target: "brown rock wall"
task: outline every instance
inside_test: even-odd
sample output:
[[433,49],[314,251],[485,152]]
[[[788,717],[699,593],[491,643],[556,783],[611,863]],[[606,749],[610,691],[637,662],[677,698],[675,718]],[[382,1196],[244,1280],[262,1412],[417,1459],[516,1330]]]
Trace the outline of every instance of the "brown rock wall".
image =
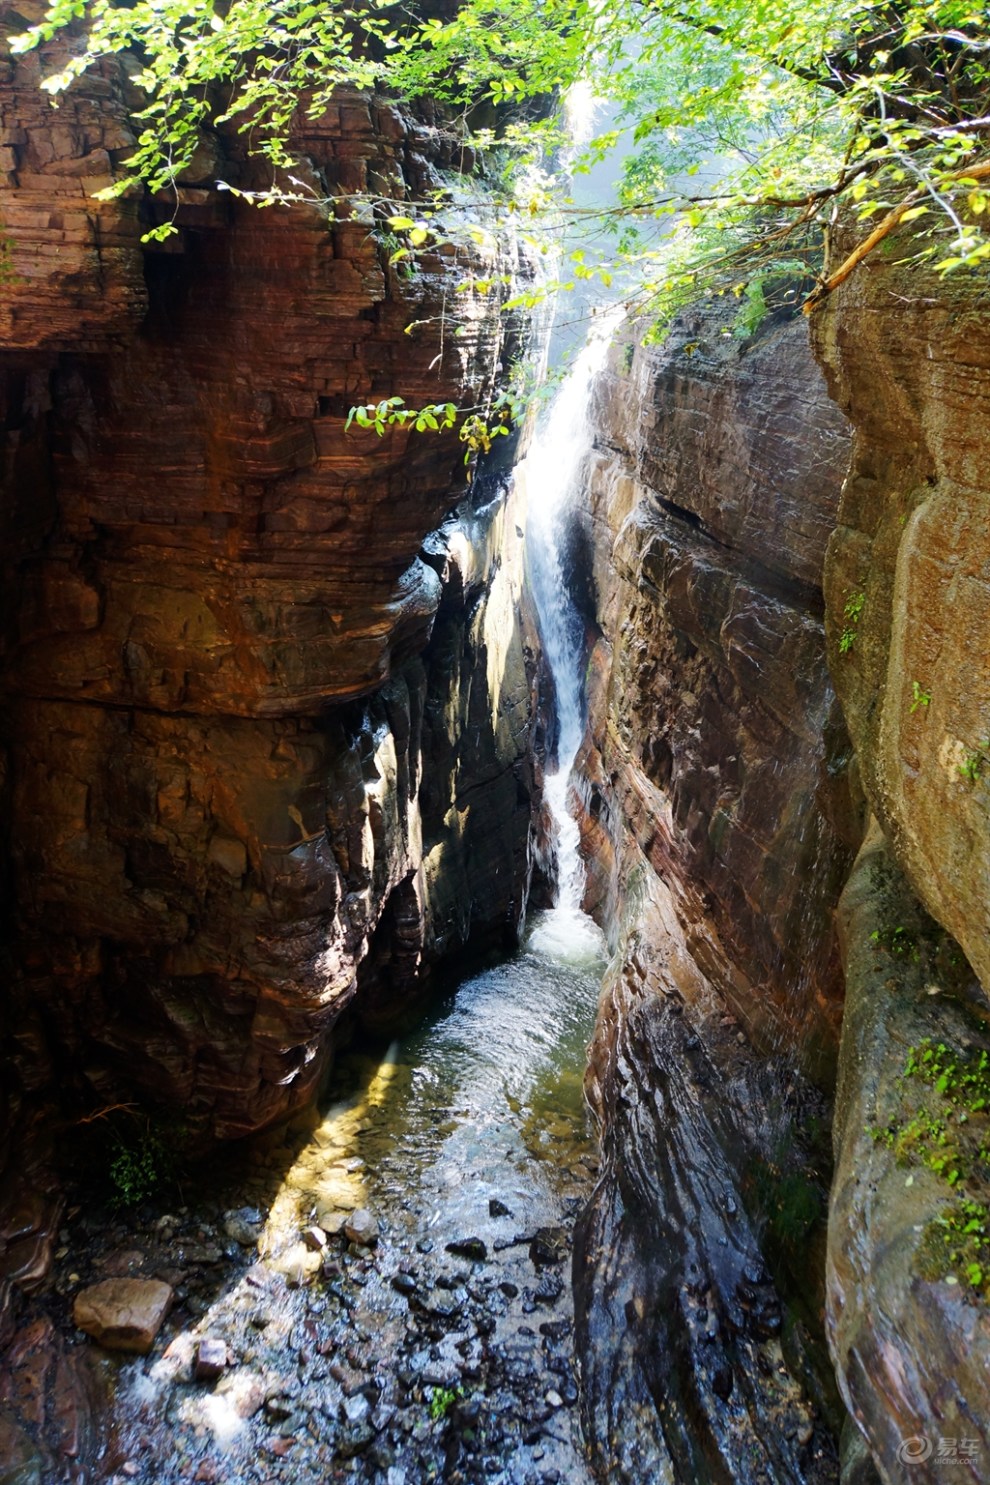
[[[990,1318],[985,1297],[967,1281],[966,1269],[980,1251],[962,1233],[974,1207],[961,1216],[963,1201],[988,1209],[990,1190],[985,1164],[972,1154],[986,1138],[990,1118],[967,1109],[965,1126],[929,1080],[905,1074],[910,1049],[930,1040],[958,1068],[972,1067],[990,1048],[990,1014],[968,967],[953,942],[919,906],[874,822],[841,899],[840,918],[847,989],[835,1123],[836,1168],[830,1203],[827,1266],[827,1325],[840,1385],[850,1412],[865,1435],[883,1481],[939,1481],[949,1467],[960,1480],[985,1480],[990,1452],[990,1388],[986,1360],[990,1347]],[[923,1158],[956,1151],[964,1179],[951,1183]],[[944,1146],[920,1133],[935,1119],[947,1132]]]
[[[990,315],[985,284],[978,279],[942,279],[920,266],[879,258],[853,277],[814,321],[819,354],[855,429],[852,462],[826,564],[830,661],[870,802],[918,898],[959,942],[985,987],[990,984],[990,669],[985,660],[990,639],[990,434]],[[843,615],[848,600],[862,594],[862,614],[853,627]],[[853,648],[839,653],[841,634],[855,627]]]
[[[524,905],[530,782],[525,760],[529,681],[514,615],[521,571],[515,525],[497,488],[469,496],[458,439],[344,431],[349,406],[376,396],[476,404],[513,350],[513,330],[489,299],[461,289],[478,256],[452,243],[421,253],[409,271],[391,268],[370,205],[341,197],[357,191],[408,202],[461,167],[459,141],[435,119],[406,117],[387,101],[343,90],[322,118],[304,121],[294,142],[312,199],[262,211],[211,187],[217,175],[246,190],[264,183],[238,135],[209,140],[178,192],[176,239],[142,247],[139,235],[177,203],[91,199],[128,153],[131,97],[126,60],[78,83],[56,114],[38,89],[38,59],[6,61],[0,88],[6,171],[0,198],[13,269],[3,320],[3,810],[13,848],[6,869],[10,1023],[33,1028],[21,1082],[32,1080],[42,1018],[64,1084],[85,1101],[126,1087],[184,1112],[207,1132],[228,1137],[274,1119],[308,1097],[326,1064],[331,1026],[362,984],[367,1017],[382,1023],[404,1006],[429,965],[468,943],[512,936]],[[438,341],[436,323],[456,294],[464,332]],[[461,516],[422,545],[460,502]]]
[[840,1104],[835,1133],[837,1170],[830,1206],[827,1317],[840,1385],[885,1481],[903,1477],[898,1450],[905,1438],[928,1439],[929,1455],[910,1465],[911,1478],[938,1479],[944,1468],[940,1442],[952,1435],[969,1442],[953,1468],[976,1479],[987,1473],[986,1306],[949,1250],[960,1248],[959,1201],[989,1209],[982,1161],[961,1161],[955,1188],[900,1141],[914,1120],[942,1119],[948,1149],[961,1135],[954,1114],[922,1080],[903,1077],[910,1049],[930,1040],[961,1066],[987,1044],[985,992],[990,984],[990,782],[990,668],[987,664],[990,558],[988,304],[985,277],[939,277],[910,256],[919,243],[904,235],[890,250],[870,258],[812,320],[817,352],[854,430],[852,460],[825,566],[829,659],[875,825],[842,899],[843,961],[848,990],[840,1066]]
[[[808,577],[821,560],[846,456],[843,421],[827,400],[800,326],[771,327],[746,351],[724,335],[724,322],[716,317],[682,325],[660,353],[637,353],[629,383],[612,371],[602,390],[602,443],[591,476],[590,544],[603,633],[592,700],[591,735],[618,857],[622,818],[695,936],[708,975],[759,1045],[789,1044],[809,1065],[836,1040],[840,987],[831,916],[847,857],[841,834],[849,828],[833,739],[834,705],[823,652],[820,591]],[[622,868],[609,886],[595,889],[619,901]],[[642,420],[627,410],[645,407]]]

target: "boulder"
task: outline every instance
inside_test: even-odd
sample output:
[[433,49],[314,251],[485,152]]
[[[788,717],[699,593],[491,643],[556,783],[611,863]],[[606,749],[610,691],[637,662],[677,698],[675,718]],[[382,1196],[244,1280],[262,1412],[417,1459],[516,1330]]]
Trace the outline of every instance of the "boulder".
[[76,1296],[73,1307],[74,1324],[107,1349],[148,1354],[172,1302],[173,1290],[167,1283],[151,1279],[114,1278],[101,1281],[83,1290]]

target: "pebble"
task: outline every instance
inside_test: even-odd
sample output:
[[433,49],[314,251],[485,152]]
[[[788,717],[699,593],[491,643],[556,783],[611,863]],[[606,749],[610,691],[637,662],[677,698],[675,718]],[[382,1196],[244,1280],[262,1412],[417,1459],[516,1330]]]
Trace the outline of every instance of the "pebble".
[[206,1336],[197,1343],[193,1368],[194,1378],[199,1381],[214,1381],[222,1375],[227,1365],[227,1345],[222,1339]]
[[483,1240],[475,1236],[457,1239],[446,1244],[446,1251],[456,1256],[475,1261],[486,1261],[488,1254],[487,1247]]
[[328,1208],[323,1208],[318,1213],[318,1225],[328,1237],[337,1236],[343,1231],[349,1215],[346,1211]]
[[342,1405],[342,1412],[350,1423],[358,1423],[367,1418],[370,1412],[370,1405],[367,1397],[362,1393],[356,1393],[355,1395],[345,1399]]
[[344,1234],[350,1242],[363,1247],[371,1247],[378,1243],[379,1235],[379,1225],[373,1214],[367,1208],[359,1208],[349,1216],[343,1227]]
[[224,1230],[229,1237],[242,1246],[253,1247],[259,1241],[263,1228],[263,1220],[259,1209],[247,1207],[224,1214]]

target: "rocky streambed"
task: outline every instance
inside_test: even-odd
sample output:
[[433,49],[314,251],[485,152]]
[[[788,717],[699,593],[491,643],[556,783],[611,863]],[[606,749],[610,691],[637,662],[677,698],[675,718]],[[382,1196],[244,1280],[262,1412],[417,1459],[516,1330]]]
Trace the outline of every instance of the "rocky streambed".
[[[522,954],[465,982],[421,1029],[381,1057],[354,1051],[340,1061],[333,1101],[226,1156],[162,1199],[112,1213],[75,1200],[60,1234],[46,1317],[16,1345],[0,1408],[17,1462],[0,1470],[4,1485],[47,1479],[158,1482],[367,1480],[402,1485],[435,1479],[548,1484],[589,1480],[578,1419],[570,1272],[572,1225],[594,1182],[596,1156],[580,1084],[600,976],[599,944],[589,921],[558,912],[540,915]],[[122,1303],[133,1331],[148,1323],[147,1355],[114,1351],[114,1306]],[[47,1457],[31,1446],[32,1410],[51,1449]],[[75,1432],[56,1427],[59,1409],[76,1417]],[[164,1321],[156,1311],[165,1285],[171,1293]],[[79,1320],[107,1345],[81,1333]]]

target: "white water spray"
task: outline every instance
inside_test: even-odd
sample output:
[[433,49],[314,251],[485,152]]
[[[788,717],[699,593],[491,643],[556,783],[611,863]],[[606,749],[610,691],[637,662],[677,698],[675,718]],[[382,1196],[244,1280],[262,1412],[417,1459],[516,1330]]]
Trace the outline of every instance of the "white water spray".
[[584,625],[570,593],[566,551],[568,527],[592,445],[589,405],[592,381],[604,363],[609,342],[621,315],[613,312],[596,325],[537,430],[523,465],[528,501],[527,558],[530,582],[538,615],[545,660],[554,682],[558,726],[557,771],[546,775],[545,791],[556,838],[558,862],[558,901],[556,909],[542,920],[533,936],[541,940],[538,947],[565,949],[570,955],[599,947],[598,931],[580,909],[585,884],[578,825],[565,807],[570,776],[584,729],[582,670],[584,658]]

